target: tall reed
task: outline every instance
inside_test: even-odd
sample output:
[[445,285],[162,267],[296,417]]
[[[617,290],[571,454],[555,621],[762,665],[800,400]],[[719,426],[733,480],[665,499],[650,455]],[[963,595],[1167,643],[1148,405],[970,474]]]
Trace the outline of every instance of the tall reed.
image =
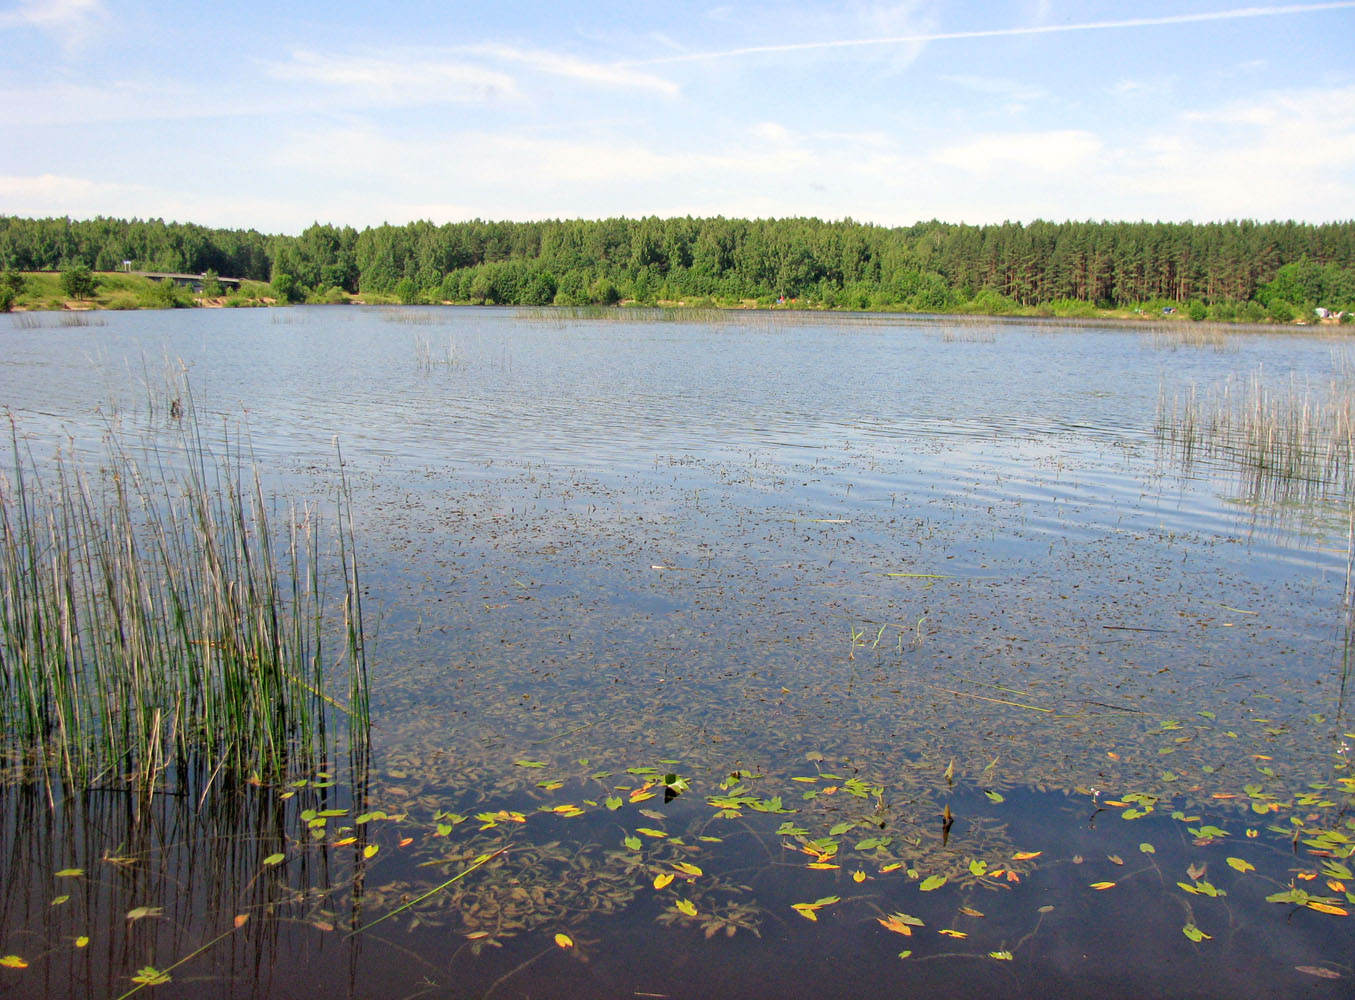
[[1156,422],[1156,435],[1188,461],[1197,454],[1226,458],[1247,473],[1258,489],[1285,487],[1281,492],[1292,493],[1295,486],[1304,492],[1334,491],[1355,499],[1355,381],[1339,374],[1321,389],[1292,380],[1287,384],[1270,384],[1259,370],[1247,379],[1232,379],[1201,393],[1193,386],[1170,393],[1164,385],[1159,392]]
[[[341,467],[337,523],[326,530],[317,507],[288,504],[283,529],[275,532],[257,467],[227,434],[222,458],[211,455],[190,408],[167,445],[151,445],[138,461],[112,430],[96,472],[68,449],[41,472],[10,417],[12,468],[0,483],[0,733],[13,757],[40,766],[57,766],[68,780],[88,782],[113,776],[149,784],[168,767],[208,762],[211,768],[278,779],[288,774],[289,760],[311,758],[324,744],[335,709],[348,717],[349,736],[365,739],[368,720],[367,672],[350,498]],[[327,690],[340,670],[346,674],[345,704]],[[328,599],[325,587],[334,580],[343,593],[338,601]]]

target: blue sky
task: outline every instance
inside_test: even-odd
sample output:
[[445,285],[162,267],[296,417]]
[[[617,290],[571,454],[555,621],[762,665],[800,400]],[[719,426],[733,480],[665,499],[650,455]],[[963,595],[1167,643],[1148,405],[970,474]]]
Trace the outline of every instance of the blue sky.
[[564,3],[239,2],[230,5],[104,0],[22,0],[0,6],[0,214],[147,217],[293,233],[316,221],[363,226],[391,222],[661,215],[852,218],[891,226],[930,219],[976,223],[1033,219],[1350,219],[1355,210],[1355,2],[1249,5],[1223,0],[1185,0],[730,4],[682,0]]

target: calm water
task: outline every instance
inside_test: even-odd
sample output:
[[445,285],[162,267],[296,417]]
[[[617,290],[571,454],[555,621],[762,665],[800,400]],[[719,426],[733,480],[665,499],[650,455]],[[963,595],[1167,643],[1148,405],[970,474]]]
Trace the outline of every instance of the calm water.
[[[1355,969],[1347,916],[1265,900],[1293,885],[1348,909],[1339,860],[1310,853],[1318,830],[1348,836],[1342,681],[1349,499],[1318,492],[1301,503],[1260,501],[1226,460],[1182,464],[1153,435],[1160,391],[1261,374],[1277,386],[1322,385],[1349,368],[1339,340],[1240,333],[1206,346],[1140,328],[755,314],[699,323],[647,316],[590,319],[497,310],[311,309],[98,315],[98,326],[25,328],[0,316],[0,397],[35,456],[71,439],[95,454],[108,427],[152,437],[165,428],[172,370],[186,367],[203,427],[245,427],[272,490],[300,499],[333,497],[336,437],[354,488],[370,607],[380,613],[373,659],[375,730],[369,780],[270,798],[267,789],[187,812],[168,801],[143,813],[108,791],[54,805],[18,789],[6,790],[4,879],[14,890],[0,911],[0,950],[30,964],[0,971],[16,995],[120,995],[143,965],[164,969],[207,944],[156,995],[289,996],[336,990],[355,996],[968,996],[1348,996]],[[346,937],[505,846],[507,852],[371,929]],[[309,833],[301,808],[349,810]],[[923,922],[906,936],[880,922],[902,912]],[[136,906],[164,912],[127,921]]]

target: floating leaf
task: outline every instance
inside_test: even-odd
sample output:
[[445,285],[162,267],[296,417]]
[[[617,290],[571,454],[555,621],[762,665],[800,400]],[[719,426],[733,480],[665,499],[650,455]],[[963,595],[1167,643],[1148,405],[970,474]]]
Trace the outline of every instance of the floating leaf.
[[249,920],[249,914],[237,914],[233,920],[233,925],[235,929],[239,929],[241,927]]
[[879,924],[892,932],[911,937],[911,928],[924,926],[923,921],[915,917],[900,912],[896,912],[884,918],[876,918]]
[[13,954],[0,957],[0,966],[17,969],[23,969],[28,967],[28,962],[19,956]]
[[988,956],[996,960],[1005,961],[1012,961],[1014,957],[1011,951],[1003,950],[999,950],[997,951],[989,951]]
[[132,977],[132,981],[144,985],[159,985],[173,981],[168,972],[163,972],[149,965],[139,970],[136,975]]
[[379,845],[375,844],[369,844],[364,847],[362,852],[364,859],[370,859],[379,852]]
[[554,938],[555,944],[562,949],[568,949],[574,947],[574,941],[570,936],[564,933],[555,933]]
[[676,908],[684,914],[690,917],[695,917],[697,914],[697,908],[689,899],[681,899],[675,902]]
[[262,864],[266,867],[276,866],[284,860],[285,856],[283,853],[275,853],[263,859]]
[[543,768],[549,765],[545,762],[528,760],[518,760],[514,762],[515,766],[526,768]]
[[964,915],[976,918],[982,918],[986,915],[977,909],[967,906],[963,906],[959,908],[959,912]]
[[1114,887],[1118,884],[1113,881],[1103,881],[1094,883],[1089,886],[1094,890],[1103,891]]
[[636,832],[651,838],[664,838],[668,836],[664,831],[646,827],[637,827]]
[[64,877],[78,877],[85,874],[85,870],[81,868],[67,868],[55,872],[55,877],[61,878]]
[[904,950],[898,953],[898,957],[901,959],[905,959],[911,956],[914,953],[910,950]]
[[141,906],[130,910],[126,915],[126,920],[133,921],[150,917],[157,917],[162,915],[162,907]]
[[675,876],[671,873],[660,873],[653,878],[653,886],[655,890],[661,890],[674,881]]
[[1139,843],[1139,849],[1142,853],[1149,854],[1155,854],[1155,848],[1153,844],[1147,842]]
[[1197,943],[1206,940],[1212,939],[1212,936],[1207,934],[1201,930],[1193,923],[1188,923],[1182,927],[1182,933],[1192,941]]
[[1226,859],[1228,865],[1241,873],[1245,873],[1251,871],[1255,871],[1255,866],[1242,859],[1234,857],[1229,857]]
[[51,900],[50,906],[57,906],[62,905],[70,899],[69,895],[58,895]]
[[931,875],[920,884],[920,891],[927,892],[936,890],[943,886],[947,881],[947,877],[943,875]]
[[961,939],[967,938],[967,932],[951,929],[940,929],[938,933],[952,938]]
[[631,850],[636,851],[640,850],[642,846],[642,842],[638,837],[627,835],[623,841],[624,845]]
[[859,884],[865,881],[867,877],[864,871],[858,869],[854,872],[852,874],[853,881]]
[[81,935],[75,939],[74,946],[78,949],[87,947],[90,941],[90,937]]
[[978,876],[984,876],[987,872],[987,862],[979,859],[972,859],[969,863],[968,868],[971,874]]
[[1342,907],[1327,903],[1314,900],[1309,900],[1305,905],[1310,909],[1327,914],[1344,916],[1349,915],[1349,911]]
[[1339,973],[1323,967],[1322,966],[1295,966],[1296,970],[1302,973],[1325,979],[1337,979],[1341,978]]
[[698,877],[704,874],[703,870],[699,867],[693,864],[686,862],[678,862],[673,865],[674,869],[680,873],[692,877]]
[[1043,851],[1025,851],[1016,853],[1011,857],[1017,861],[1033,859],[1042,855]]
[[997,792],[992,790],[985,790],[985,795],[994,803],[1001,803],[1005,801],[1004,796]]

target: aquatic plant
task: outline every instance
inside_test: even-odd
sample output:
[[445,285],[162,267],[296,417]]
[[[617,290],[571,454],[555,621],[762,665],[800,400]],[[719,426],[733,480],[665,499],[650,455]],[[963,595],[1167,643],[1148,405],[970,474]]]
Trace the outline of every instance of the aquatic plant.
[[[41,468],[11,420],[12,469],[0,482],[0,724],[12,762],[57,769],[68,781],[87,782],[121,776],[147,787],[166,769],[206,761],[213,770],[278,779],[288,774],[289,760],[323,746],[334,709],[348,716],[350,734],[362,738],[368,719],[367,681],[358,571],[347,488],[341,481],[336,526],[327,533],[317,507],[288,505],[284,528],[275,532],[259,475],[238,441],[226,437],[224,459],[215,458],[202,438],[188,399],[169,446],[150,444],[139,461],[112,429],[97,467],[85,465],[71,448]],[[334,667],[347,673],[346,704],[327,693]],[[324,591],[332,576],[340,581],[338,599],[331,602]]]
[[1155,427],[1158,440],[1171,447],[1187,462],[1198,454],[1230,461],[1250,476],[1255,493],[1282,486],[1288,494],[1296,486],[1310,493],[1336,489],[1344,496],[1355,495],[1355,381],[1338,375],[1322,388],[1295,381],[1273,384],[1259,370],[1246,380],[1230,380],[1202,393],[1194,385],[1175,391],[1160,387]]

